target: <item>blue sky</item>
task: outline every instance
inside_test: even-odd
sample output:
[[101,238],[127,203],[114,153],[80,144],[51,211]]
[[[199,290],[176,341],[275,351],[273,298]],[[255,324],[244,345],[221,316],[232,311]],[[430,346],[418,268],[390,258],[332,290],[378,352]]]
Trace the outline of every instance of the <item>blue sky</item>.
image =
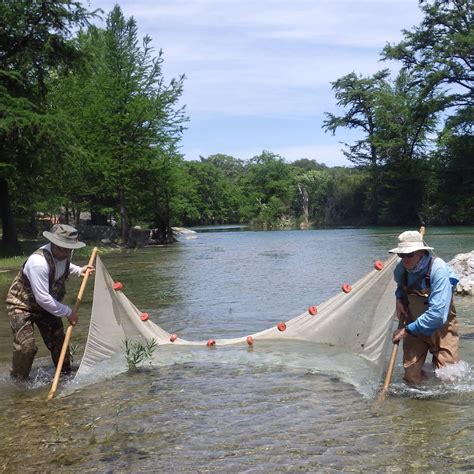
[[83,3],[90,8],[102,8],[107,14],[117,2],[126,17],[134,16],[141,36],[149,35],[155,48],[164,52],[164,76],[167,81],[182,74],[186,75],[182,100],[190,120],[182,141],[182,152],[187,160],[198,160],[200,156],[223,153],[247,160],[267,150],[280,155],[290,162],[300,158],[314,159],[329,166],[351,166],[341,151],[341,142],[351,142],[359,135],[342,131],[333,136],[323,131],[321,127],[325,112],[339,113],[330,83],[351,72],[366,76],[386,67],[396,72],[399,64],[380,62],[380,52],[387,42],[397,42],[402,39],[402,30],[419,24],[422,17],[417,0],[124,0],[120,1],[92,0]]

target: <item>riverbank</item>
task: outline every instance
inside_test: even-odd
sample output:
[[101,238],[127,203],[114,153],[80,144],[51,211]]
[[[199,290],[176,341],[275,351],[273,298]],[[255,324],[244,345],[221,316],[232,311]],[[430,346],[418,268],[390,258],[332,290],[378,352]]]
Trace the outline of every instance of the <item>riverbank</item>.
[[[38,248],[46,243],[42,241],[38,241],[32,249],[24,250],[21,255],[10,257],[0,258],[0,272],[4,271],[8,271],[12,269],[17,269],[25,260],[32,253]],[[85,247],[74,251],[74,259],[81,259],[87,257],[91,254],[92,250],[95,246],[89,245]],[[98,247],[100,254],[108,254],[122,249],[120,248],[116,248],[101,246]]]
[[[11,281],[16,273],[20,268],[31,253],[32,253],[46,242],[38,240],[34,245],[30,245],[31,242],[28,242],[28,246],[25,246],[21,255],[10,257],[0,258],[0,284],[5,284]],[[85,247],[74,251],[74,261],[78,261],[87,260],[92,252],[92,249],[96,246],[88,245]],[[97,246],[99,250],[99,255],[107,255],[123,250],[121,247]]]

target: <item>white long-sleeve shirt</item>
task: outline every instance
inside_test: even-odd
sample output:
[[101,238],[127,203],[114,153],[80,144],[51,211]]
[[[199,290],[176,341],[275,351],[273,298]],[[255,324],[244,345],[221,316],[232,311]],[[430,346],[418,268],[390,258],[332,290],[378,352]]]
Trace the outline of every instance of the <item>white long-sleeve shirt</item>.
[[[45,258],[41,255],[37,254],[33,254],[28,259],[23,269],[23,271],[29,281],[36,301],[44,310],[53,315],[59,317],[66,317],[70,316],[72,312],[72,308],[67,305],[61,303],[53,298],[49,292],[49,267]],[[59,261],[53,257],[53,261],[55,266],[55,281],[59,279],[65,273],[67,260]],[[70,274],[75,276],[80,277],[82,267],[70,263]],[[49,251],[52,256],[51,243],[40,247]]]

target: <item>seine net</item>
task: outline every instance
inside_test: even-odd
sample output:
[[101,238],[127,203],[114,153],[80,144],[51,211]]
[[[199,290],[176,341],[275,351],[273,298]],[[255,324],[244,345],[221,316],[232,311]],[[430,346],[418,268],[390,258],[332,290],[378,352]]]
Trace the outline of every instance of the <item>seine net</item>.
[[[276,326],[250,335],[256,348],[259,341],[289,340],[330,345],[332,351],[335,347],[346,353],[351,353],[369,361],[380,377],[382,373],[394,319],[394,292],[393,269],[397,259],[394,255],[384,263],[382,269],[374,269],[355,283],[348,293],[342,291],[319,306],[315,315],[309,310],[285,323],[286,328]],[[76,380],[94,379],[94,370],[100,365],[121,357],[125,340],[140,340],[144,342],[154,339],[159,347],[164,345],[189,346],[205,346],[208,341],[191,341],[174,337],[150,320],[145,321],[141,319],[142,312],[138,310],[122,291],[113,289],[114,282],[99,257],[97,257],[94,293],[89,333],[83,357],[76,376]],[[215,347],[244,344],[248,343],[248,334],[241,337],[228,339],[215,339]],[[108,376],[127,370],[125,363],[115,365],[113,370],[108,372]]]

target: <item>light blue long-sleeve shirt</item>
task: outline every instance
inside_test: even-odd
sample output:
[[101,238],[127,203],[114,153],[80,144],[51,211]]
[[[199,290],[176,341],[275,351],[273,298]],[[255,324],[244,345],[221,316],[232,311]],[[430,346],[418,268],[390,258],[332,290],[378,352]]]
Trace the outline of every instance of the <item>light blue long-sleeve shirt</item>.
[[[413,322],[407,325],[408,330],[414,334],[420,334],[429,336],[446,323],[448,317],[450,305],[454,289],[459,280],[454,272],[441,258],[434,258],[430,274],[431,288],[431,292],[429,296],[427,310],[423,313]],[[421,268],[414,272],[407,272],[408,287],[412,284],[423,275],[416,289],[421,290],[427,287],[424,276],[427,273],[430,259],[429,258],[422,262]],[[397,288],[395,294],[397,299],[401,299],[404,294],[402,282],[402,277],[405,271],[401,259],[394,270],[394,277],[397,284]]]

